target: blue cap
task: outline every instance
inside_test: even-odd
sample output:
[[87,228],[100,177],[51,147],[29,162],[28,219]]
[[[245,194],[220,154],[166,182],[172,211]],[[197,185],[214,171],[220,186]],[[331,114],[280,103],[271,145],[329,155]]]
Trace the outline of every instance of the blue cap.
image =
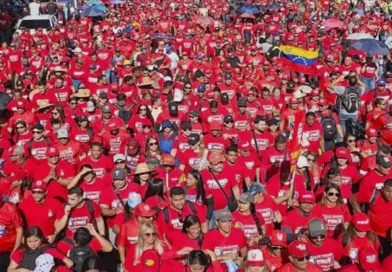
[[251,183],[249,187],[247,192],[251,194],[252,195],[254,195],[265,192],[265,187],[259,183],[258,182],[254,182],[252,183]]
[[383,80],[379,80],[377,83],[378,86],[385,87],[386,86],[386,82]]
[[166,53],[168,53],[172,52],[172,47],[170,46],[169,45],[166,49]]
[[172,122],[171,122],[168,120],[164,120],[162,123],[162,129],[164,129],[168,127],[173,128],[173,126]]
[[206,86],[204,84],[200,85],[197,89],[197,92],[204,93],[206,90]]
[[143,201],[142,200],[140,194],[139,194],[135,192],[131,192],[129,195],[127,202],[127,203],[130,208],[134,208],[139,204]]

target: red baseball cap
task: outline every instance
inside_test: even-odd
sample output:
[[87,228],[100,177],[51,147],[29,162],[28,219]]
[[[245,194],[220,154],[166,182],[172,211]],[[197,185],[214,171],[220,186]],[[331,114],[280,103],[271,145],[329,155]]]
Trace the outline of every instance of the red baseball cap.
[[276,246],[288,247],[287,246],[287,237],[286,233],[280,230],[274,230],[271,235],[270,240],[271,245]]
[[380,268],[380,264],[378,260],[378,255],[375,249],[371,247],[363,247],[359,252],[359,263],[363,270],[368,271],[372,271],[376,270]]
[[39,189],[43,191],[46,191],[47,189],[47,183],[43,181],[39,180],[37,180],[33,182],[31,186],[32,191],[34,189]]
[[147,272],[159,272],[160,268],[160,257],[156,250],[152,249],[147,249],[149,250],[144,251],[140,258],[140,264],[142,268],[141,272],[142,271]]
[[152,209],[148,204],[144,203],[141,203],[137,205],[134,210],[134,214],[135,216],[150,217],[154,216],[156,214],[155,210]]
[[288,251],[290,255],[296,258],[303,258],[309,255],[306,243],[296,240],[295,239],[288,247]]
[[349,160],[350,156],[348,149],[344,147],[340,147],[335,150],[335,154],[336,158],[343,158]]
[[371,230],[371,228],[369,222],[369,218],[366,214],[362,213],[355,213],[352,217],[352,222],[356,230],[360,231],[361,232],[366,232]]
[[218,122],[211,122],[211,124],[209,126],[210,131],[215,130],[221,130],[222,128],[222,124]]
[[369,137],[375,137],[379,136],[377,134],[377,130],[374,129],[374,128],[370,128],[366,130],[366,135]]
[[22,100],[18,100],[16,104],[16,105],[17,108],[21,108],[25,109],[26,107],[26,103]]
[[54,157],[59,156],[59,150],[55,147],[50,147],[48,148],[47,148],[46,152],[46,156],[49,157]]
[[306,192],[308,193],[300,194],[298,201],[301,203],[310,203],[314,204],[316,203],[316,199],[315,194],[311,192]]
[[239,141],[238,145],[241,150],[246,152],[251,150],[251,146],[249,142],[249,141],[243,139]]

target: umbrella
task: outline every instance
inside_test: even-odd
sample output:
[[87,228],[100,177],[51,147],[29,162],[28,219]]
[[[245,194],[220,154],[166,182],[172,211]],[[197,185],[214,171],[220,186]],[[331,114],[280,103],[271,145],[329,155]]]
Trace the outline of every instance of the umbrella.
[[214,23],[214,19],[208,16],[201,16],[196,19],[196,23],[204,27],[207,27],[209,25],[213,25]]
[[255,19],[255,16],[251,14],[245,13],[243,14],[242,14],[238,17],[249,19]]
[[340,28],[344,26],[344,23],[339,20],[335,19],[327,19],[326,21],[322,22],[322,26],[324,26],[326,28],[331,29],[336,28]]
[[237,13],[242,14],[246,13],[249,14],[256,14],[261,13],[261,9],[260,6],[256,5],[249,4],[247,3],[243,3],[245,4],[241,4],[237,11]]
[[353,40],[370,39],[374,39],[374,38],[371,34],[365,33],[353,33],[346,37],[348,38],[345,39],[349,40]]
[[277,10],[281,8],[281,5],[279,4],[270,4],[265,7],[267,10]]
[[88,6],[82,10],[82,14],[87,17],[96,17],[103,16],[105,15],[105,11],[101,9],[97,8],[95,7],[97,6]]
[[388,48],[386,44],[381,41],[373,39],[363,39],[357,41],[352,44],[352,47],[358,50],[364,51],[365,52],[369,55],[389,55],[390,53]]
[[111,0],[110,3],[113,4],[119,4],[120,5],[125,3],[125,1],[119,0]]

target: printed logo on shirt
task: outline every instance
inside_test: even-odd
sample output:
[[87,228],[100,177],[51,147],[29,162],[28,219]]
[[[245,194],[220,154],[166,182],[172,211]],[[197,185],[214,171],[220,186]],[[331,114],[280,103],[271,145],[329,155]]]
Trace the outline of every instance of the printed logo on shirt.
[[0,238],[6,235],[7,234],[7,230],[5,226],[4,225],[0,225]]
[[309,142],[310,141],[318,141],[320,138],[320,133],[317,129],[316,131],[310,131],[304,132],[304,137],[302,138],[307,138]]
[[60,158],[62,158],[64,160],[68,161],[70,163],[74,163],[75,161],[72,147],[68,147],[67,149],[60,151]]
[[258,209],[257,212],[261,213],[263,217],[266,224],[272,224],[273,222],[274,217],[274,213],[272,209],[270,208],[266,208],[262,209]]
[[95,168],[94,171],[96,175],[96,176],[101,178],[104,177],[105,173],[105,169],[103,168]]
[[[213,180],[207,180],[207,186],[211,189],[220,189],[220,188],[216,181],[214,180],[216,179],[211,179]],[[219,179],[218,181],[220,185],[224,188],[229,181],[228,179]]]
[[120,137],[114,137],[116,138],[112,138],[109,142],[110,148],[110,153],[118,152],[120,151],[121,143]]
[[[266,150],[269,145],[269,140],[265,139],[256,139],[257,143],[257,144],[259,151],[262,151]],[[254,148],[256,148],[256,147],[254,140],[252,140],[251,143]]]
[[217,256],[222,256],[226,254],[237,254],[239,251],[239,249],[237,245],[233,245],[229,246],[225,246],[215,247],[215,249],[214,251]]
[[353,183],[351,181],[351,177],[343,176],[342,177],[342,184],[345,185]]
[[88,192],[84,192],[84,193],[83,197],[88,199],[92,201],[98,202],[100,200],[100,196],[101,192],[97,191],[90,191]]
[[49,209],[48,212],[48,216],[49,218],[53,217],[53,213],[51,209]]
[[248,161],[250,162],[245,162],[246,167],[251,170],[251,168],[252,170],[254,165],[255,165],[254,161]]
[[42,160],[46,158],[46,151],[47,147],[43,147],[41,148],[32,148],[31,153],[32,156],[39,160]]
[[334,257],[333,253],[326,253],[328,254],[323,254],[311,256],[315,264],[319,265],[324,271],[330,271],[331,267],[334,263]]
[[344,217],[341,215],[323,215],[324,219],[326,224],[325,224],[327,229],[331,231],[334,231],[337,225],[338,225],[344,222]]
[[224,150],[224,146],[223,144],[215,143],[209,143],[207,147],[209,151],[220,151]]
[[274,164],[277,163],[279,164],[283,161],[284,157],[280,155],[281,156],[271,156],[270,158],[270,162]]
[[180,218],[176,218],[178,219],[172,219],[170,220],[170,224],[172,225],[174,229],[178,230],[182,229],[183,225],[184,224],[180,222]]
[[258,233],[257,228],[255,224],[248,224],[246,225],[242,225],[242,229],[244,233],[245,237],[249,238],[253,237],[258,236]]
[[89,222],[89,218],[86,216],[82,217],[79,217],[69,218],[68,228],[73,232],[75,232],[78,228],[83,227],[85,227]]

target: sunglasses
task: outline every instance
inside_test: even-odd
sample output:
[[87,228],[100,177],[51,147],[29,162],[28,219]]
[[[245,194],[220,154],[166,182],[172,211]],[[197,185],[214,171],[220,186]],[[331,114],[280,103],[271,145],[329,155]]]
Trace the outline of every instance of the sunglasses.
[[308,256],[307,256],[300,258],[296,258],[297,261],[301,262],[306,260],[306,261],[310,259],[310,257]]
[[43,194],[46,192],[42,191],[32,190],[31,193],[34,194]]
[[145,233],[144,236],[149,238],[152,237],[156,237],[157,235],[157,233]]
[[325,235],[320,235],[312,237],[312,239],[316,240],[320,240],[325,239]]
[[33,134],[42,134],[44,132],[42,131],[32,131]]
[[75,101],[74,103],[70,103],[70,105],[77,105],[77,103]]
[[24,126],[18,126],[20,127],[16,127],[16,129],[23,129],[27,127]]
[[355,142],[355,140],[348,140],[346,141],[350,143]]
[[327,195],[329,196],[333,196],[340,197],[340,194],[338,193],[328,192]]
[[149,143],[149,146],[157,146],[159,144],[156,142],[152,142],[154,143]]
[[147,109],[145,108],[141,108],[140,111],[147,111]]
[[147,125],[143,125],[142,128],[147,128],[151,129],[151,126]]
[[126,162],[124,161],[119,161],[115,162],[115,165],[124,164]]
[[277,246],[271,246],[271,249],[274,250],[283,250],[284,248],[285,247]]

